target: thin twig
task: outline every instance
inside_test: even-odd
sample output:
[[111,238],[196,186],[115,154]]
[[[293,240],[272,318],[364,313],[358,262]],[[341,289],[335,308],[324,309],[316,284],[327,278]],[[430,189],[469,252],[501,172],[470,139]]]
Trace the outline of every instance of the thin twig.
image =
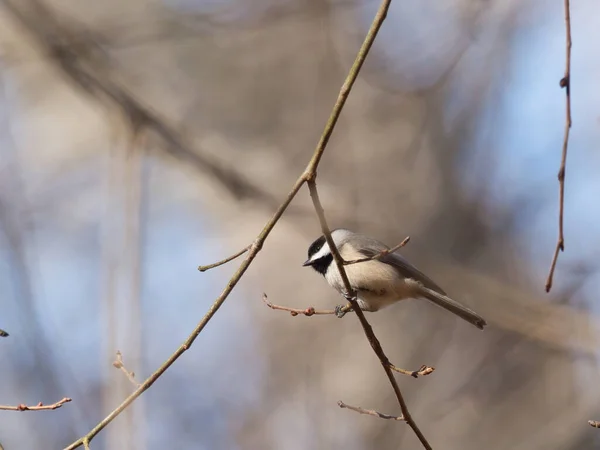
[[332,315],[336,314],[335,310],[316,310],[311,306],[305,309],[301,309],[286,307],[287,306],[276,305],[268,301],[268,298],[266,294],[263,294],[263,302],[270,308],[274,310],[278,310],[290,312],[291,316],[303,315],[307,316],[320,315]]
[[593,427],[596,428],[600,428],[600,421],[598,421],[588,420],[588,424]]
[[564,0],[566,35],[566,65],[564,75],[559,84],[561,88],[565,88],[566,98],[566,111],[565,126],[562,150],[561,165],[558,173],[559,187],[559,230],[558,237],[545,287],[546,292],[550,291],[552,287],[553,279],[558,257],[560,251],[564,251],[564,232],[563,228],[564,206],[564,193],[567,153],[570,129],[572,125],[571,113],[570,80],[571,46],[572,46],[571,35],[570,12],[570,0]]
[[423,365],[416,371],[410,371],[403,369],[397,367],[391,364],[390,365],[390,369],[399,373],[417,378],[420,376],[426,376],[432,373],[436,369],[434,368],[429,366]]
[[348,409],[362,414],[375,416],[382,419],[398,421],[405,421],[405,418],[402,416],[394,416],[378,412],[378,411],[366,409],[349,405],[341,401],[338,401],[338,406],[341,408]]
[[343,262],[344,265],[349,265],[373,260],[377,260],[387,255],[395,252],[406,245],[410,240],[410,236],[407,236],[401,243],[390,249],[385,250],[373,256],[369,257],[352,260]]
[[383,0],[379,8],[373,23],[341,89],[326,125],[325,129],[304,172],[296,181],[285,199],[251,245],[246,256],[221,293],[214,302],[183,344],[153,373],[131,394],[118,406],[84,436],[80,438],[65,448],[65,450],[72,450],[90,442],[95,436],[118,416],[159,378],[183,353],[189,349],[195,340],[225,301],[262,248],[265,241],[304,183],[315,177],[317,168],[348,96],[378,31],[387,13],[391,0]]
[[429,450],[433,449],[418,427],[411,415],[392,371],[390,363],[363,312],[358,305],[356,298],[356,292],[352,289],[343,265],[343,260],[331,236],[331,233],[319,197],[315,179],[313,177],[308,183],[311,197],[320,222],[322,232],[325,236],[332,253],[346,290],[346,297],[352,306],[355,313],[358,317],[369,342],[380,361],[392,386],[401,409],[402,415],[414,432],[425,449]]
[[200,272],[204,272],[211,269],[225,264],[239,257],[244,254],[249,250],[251,246],[250,245],[231,256],[225,259],[212,264],[207,265],[203,266],[199,266],[198,269]]
[[117,351],[116,356],[116,358],[112,365],[116,368],[121,370],[127,377],[136,387],[140,387],[140,383],[137,382],[135,378],[135,373],[132,371],[128,371],[124,365],[122,358],[122,355],[120,351]]
[[53,404],[49,405],[45,405],[41,402],[34,406],[28,406],[24,404],[20,404],[16,406],[0,405],[0,410],[19,411],[33,411],[50,410],[54,410],[62,407],[66,403],[73,401],[71,398],[66,397]]

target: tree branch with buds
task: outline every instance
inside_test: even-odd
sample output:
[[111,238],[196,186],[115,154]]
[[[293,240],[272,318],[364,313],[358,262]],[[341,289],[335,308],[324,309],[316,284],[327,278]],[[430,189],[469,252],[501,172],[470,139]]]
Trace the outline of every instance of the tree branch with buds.
[[565,125],[562,149],[561,163],[558,174],[559,188],[559,229],[558,236],[550,269],[545,286],[546,292],[550,291],[552,287],[554,274],[558,258],[559,252],[564,251],[564,232],[563,228],[564,214],[564,195],[565,183],[566,163],[570,129],[572,125],[571,112],[570,79],[571,45],[572,47],[571,35],[570,12],[570,0],[564,0],[566,36],[566,55],[565,72],[563,77],[559,83],[560,87],[565,89],[566,97],[566,106]]
[[71,398],[65,397],[57,402],[49,405],[45,405],[41,402],[34,406],[28,406],[24,404],[20,404],[15,406],[0,405],[0,410],[15,411],[33,411],[54,410],[62,407],[66,403],[73,401]]

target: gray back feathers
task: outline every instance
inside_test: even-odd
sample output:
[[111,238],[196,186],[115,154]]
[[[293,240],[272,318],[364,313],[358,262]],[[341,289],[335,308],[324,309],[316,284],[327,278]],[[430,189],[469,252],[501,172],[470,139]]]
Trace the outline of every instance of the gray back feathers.
[[[380,253],[385,250],[389,250],[389,247],[379,241],[364,235],[359,234],[343,229],[337,229],[332,232],[332,237],[339,250],[345,244],[350,243],[352,247],[366,257],[372,257]],[[400,255],[396,253],[392,253],[379,258],[381,262],[392,266],[397,269],[400,274],[406,278],[411,278],[419,282],[424,286],[443,295],[446,295],[445,291],[432,280],[404,258]]]

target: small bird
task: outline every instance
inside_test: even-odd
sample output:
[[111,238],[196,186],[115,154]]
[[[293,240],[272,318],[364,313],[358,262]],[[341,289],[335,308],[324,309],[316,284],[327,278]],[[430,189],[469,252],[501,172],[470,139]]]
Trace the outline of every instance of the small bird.
[[[476,313],[452,299],[434,282],[404,258],[396,253],[390,253],[376,257],[390,248],[375,239],[339,227],[331,232],[332,239],[344,261],[350,261],[367,258],[377,258],[344,266],[351,287],[357,292],[357,303],[363,311],[374,312],[399,301],[410,298],[424,298],[467,321],[481,330],[487,325],[486,321]],[[302,266],[310,266],[324,277],[330,286],[346,296],[344,284],[324,235],[313,241],[308,250],[308,258]],[[340,304],[336,309],[336,313],[340,318],[348,308]]]

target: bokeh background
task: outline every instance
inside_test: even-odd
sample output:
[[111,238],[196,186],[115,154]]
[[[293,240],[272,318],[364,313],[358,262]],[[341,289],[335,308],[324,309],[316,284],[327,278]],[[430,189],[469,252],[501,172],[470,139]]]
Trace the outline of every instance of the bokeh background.
[[[112,365],[117,349],[138,379],[144,379],[182,343],[235,270],[238,261],[201,275],[195,267],[223,258],[249,244],[282,200],[310,157],[341,85],[379,3],[371,0],[128,0],[2,0],[0,10],[0,327],[12,334],[0,342],[0,404],[52,403],[68,395],[73,402],[56,411],[23,413],[0,411],[0,441],[6,450],[63,448],[95,425],[133,390],[133,384]],[[598,6],[594,0],[572,2],[572,127],[567,173],[565,211],[566,252],[560,255],[552,294],[544,294],[544,284],[557,234],[558,171],[565,118],[564,91],[557,85],[565,70],[564,2],[541,0],[422,0],[418,2],[395,1],[350,97],[319,170],[319,186],[330,224],[362,231],[394,246],[409,234],[412,242],[401,252],[457,298],[483,315],[491,325],[482,333],[425,302],[411,301],[368,316],[391,361],[411,370],[428,363],[437,371],[424,379],[398,378],[416,422],[436,449],[582,450],[600,446],[599,431],[588,426],[587,419],[600,419],[598,307],[600,228],[600,153],[600,118]],[[319,276],[301,267],[308,245],[320,232],[306,189],[302,190],[237,288],[187,353],[146,393],[92,442],[92,449],[419,449],[419,442],[407,426],[339,409],[337,400],[398,415],[394,394],[355,317],[296,317],[266,308],[260,299],[265,291],[272,302],[289,306],[330,308],[341,301]]]

